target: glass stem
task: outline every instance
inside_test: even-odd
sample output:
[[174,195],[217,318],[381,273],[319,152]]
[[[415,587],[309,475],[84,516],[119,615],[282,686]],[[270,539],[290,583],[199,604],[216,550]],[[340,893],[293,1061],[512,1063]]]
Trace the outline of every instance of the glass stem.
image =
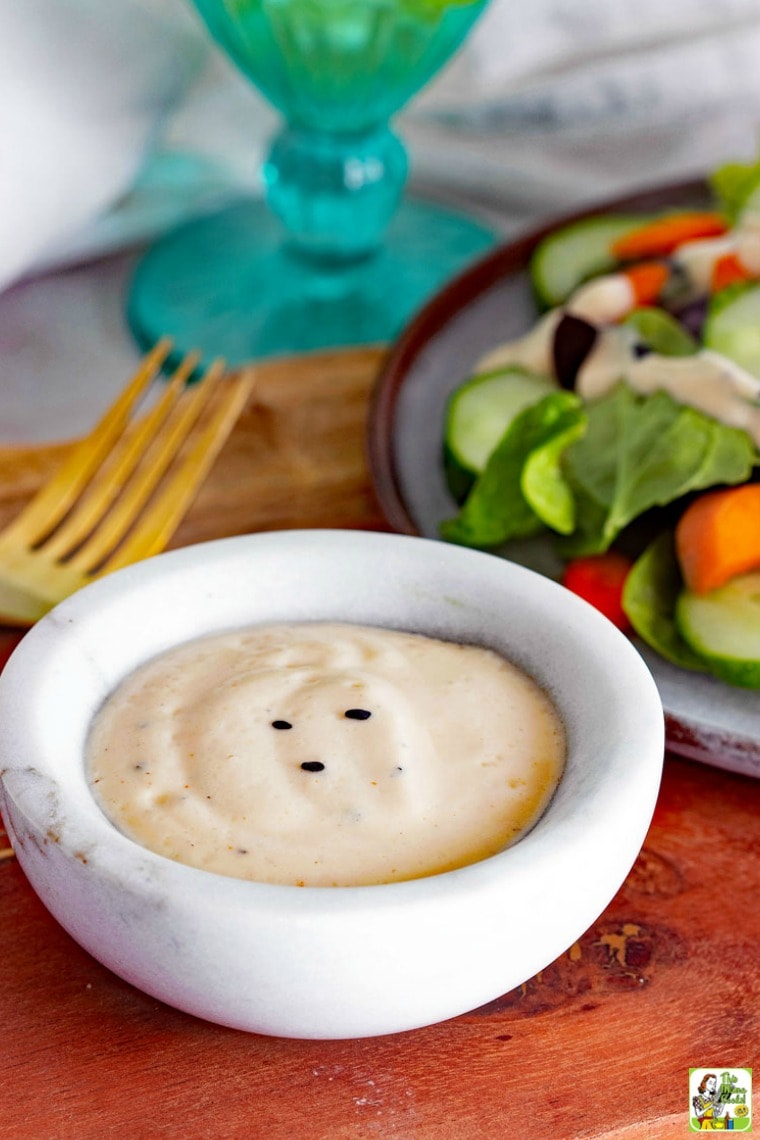
[[273,140],[263,171],[268,204],[286,227],[288,247],[300,255],[327,264],[350,263],[370,256],[382,243],[385,231],[398,206],[407,176],[408,162],[404,144],[385,126],[355,134],[327,133],[301,126],[287,125]]

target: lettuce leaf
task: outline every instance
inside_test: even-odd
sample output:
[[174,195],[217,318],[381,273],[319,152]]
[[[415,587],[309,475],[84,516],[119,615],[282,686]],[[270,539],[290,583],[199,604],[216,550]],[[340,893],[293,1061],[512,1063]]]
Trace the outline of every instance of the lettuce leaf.
[[567,557],[604,552],[631,521],[654,506],[664,506],[690,492],[717,485],[742,483],[748,479],[756,456],[752,439],[744,431],[726,426],[696,410],[676,402],[664,390],[645,397],[637,394],[627,385],[621,382],[610,393],[586,406],[588,425],[584,436],[565,451],[562,469],[576,501],[576,529],[563,543],[562,554]]
[[569,391],[558,391],[548,395],[516,416],[493,451],[458,516],[441,524],[440,530],[444,539],[468,546],[494,547],[514,538],[528,537],[542,531],[546,522],[561,532],[572,531],[574,523],[574,498],[560,465],[560,457],[570,443],[578,439],[585,429],[586,417],[580,398]]
[[664,310],[653,306],[644,306],[632,310],[624,319],[622,324],[633,329],[643,343],[649,346],[653,352],[666,356],[687,356],[695,354],[700,346],[684,326],[670,314]]
[[733,162],[721,165],[710,177],[709,182],[714,195],[718,198],[722,211],[731,223],[735,222],[760,184],[760,162],[743,163]]
[[510,540],[534,536],[547,526],[556,533],[559,553],[565,558],[604,552],[631,522],[654,507],[667,505],[690,493],[711,487],[746,482],[757,458],[753,442],[745,431],[729,427],[692,408],[679,403],[663,390],[644,397],[622,382],[602,398],[584,405],[574,393],[558,390],[522,411],[509,425],[471,491],[458,516],[441,523],[441,534],[447,540],[474,547],[495,548]]
[[624,610],[637,634],[663,657],[675,665],[694,671],[708,672],[707,664],[687,645],[679,630],[675,618],[676,601],[684,587],[676,556],[673,532],[665,532],[652,542],[634,564],[626,579],[622,601]]

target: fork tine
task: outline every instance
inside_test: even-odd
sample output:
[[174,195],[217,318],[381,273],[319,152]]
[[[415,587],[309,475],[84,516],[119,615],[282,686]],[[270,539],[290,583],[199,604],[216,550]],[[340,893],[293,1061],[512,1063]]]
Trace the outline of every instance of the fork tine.
[[79,495],[94,470],[98,467],[120,433],[132,409],[166,359],[172,345],[170,338],[162,338],[143,360],[128,385],[110,407],[90,434],[76,446],[53,479],[42,488],[20,516],[6,528],[4,533],[15,540],[33,544],[55,527]]
[[247,370],[231,381],[228,390],[174,476],[142,516],[127,539],[99,570],[99,574],[109,573],[140,559],[149,557],[163,549],[181,520],[235,424],[249,396],[254,380],[254,370]]
[[182,360],[168,383],[160,399],[131,435],[123,436],[114,443],[116,460],[97,480],[94,493],[87,495],[76,504],[70,516],[66,517],[60,527],[44,545],[45,554],[48,559],[60,559],[75,549],[90,533],[124,486],[185,387],[200,358],[200,353],[192,352]]
[[224,373],[224,362],[218,360],[213,362],[191,393],[186,393],[185,404],[177,409],[178,414],[172,417],[147,454],[145,462],[137,470],[114,507],[104,515],[101,525],[68,562],[69,566],[84,573],[91,573],[107,558],[127,532],[157,486],[188,435]]

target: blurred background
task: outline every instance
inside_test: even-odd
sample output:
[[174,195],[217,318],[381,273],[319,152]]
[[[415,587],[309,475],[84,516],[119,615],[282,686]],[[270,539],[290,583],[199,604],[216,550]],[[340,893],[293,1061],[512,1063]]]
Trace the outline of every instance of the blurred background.
[[[723,159],[752,156],[760,138],[760,0],[636,0],[530,0],[493,0],[458,56],[401,115],[397,124],[412,154],[412,188],[428,189],[486,210],[506,233],[581,202],[705,171]],[[126,241],[245,190],[258,192],[259,163],[278,116],[210,40],[193,7],[181,0],[0,0],[0,286],[33,269]]]
[[[609,0],[493,0],[460,53],[399,116],[396,126],[409,149],[412,165],[410,188],[468,208],[507,236],[581,204],[600,202],[614,194],[705,173],[721,161],[755,156],[760,136],[760,0]],[[22,314],[13,284],[153,238],[174,223],[245,193],[260,193],[260,164],[279,117],[212,42],[191,4],[177,0],[0,0],[0,350],[10,365],[3,380],[3,435],[14,439],[29,431],[19,393],[26,397],[40,350],[15,334],[32,304],[26,295]],[[86,323],[88,296],[75,301]],[[59,307],[58,325],[66,326],[70,317]],[[58,428],[77,428],[76,414]]]

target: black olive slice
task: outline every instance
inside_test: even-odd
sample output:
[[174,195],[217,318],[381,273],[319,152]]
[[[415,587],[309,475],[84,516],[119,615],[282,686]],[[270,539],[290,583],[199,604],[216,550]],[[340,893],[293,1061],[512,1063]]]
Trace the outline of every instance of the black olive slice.
[[574,389],[578,372],[592,350],[596,341],[598,333],[596,326],[579,317],[566,313],[560,318],[554,333],[552,350],[556,378],[561,387],[570,390]]

